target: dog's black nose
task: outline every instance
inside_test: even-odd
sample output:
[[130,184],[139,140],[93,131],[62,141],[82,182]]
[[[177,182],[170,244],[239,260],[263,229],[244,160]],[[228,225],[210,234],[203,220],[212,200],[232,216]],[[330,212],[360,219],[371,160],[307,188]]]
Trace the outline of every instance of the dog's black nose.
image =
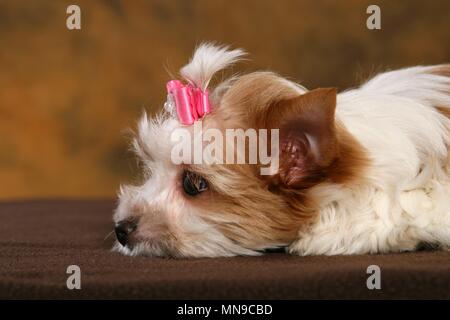
[[129,235],[135,230],[137,225],[135,221],[131,220],[123,220],[116,223],[115,227],[115,231],[116,237],[119,242],[122,246],[126,246],[128,242],[129,238]]

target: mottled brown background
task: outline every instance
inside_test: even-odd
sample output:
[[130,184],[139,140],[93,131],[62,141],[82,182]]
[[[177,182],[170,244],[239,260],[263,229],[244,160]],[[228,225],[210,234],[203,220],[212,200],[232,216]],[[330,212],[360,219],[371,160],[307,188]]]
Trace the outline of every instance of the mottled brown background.
[[[120,181],[132,181],[136,170],[132,155],[127,150],[126,128],[133,127],[144,107],[151,112],[160,108],[165,97],[165,83],[169,78],[166,69],[175,72],[187,59],[195,45],[204,40],[215,41],[246,48],[253,59],[234,70],[272,69],[311,88],[319,86],[336,86],[341,89],[358,84],[363,78],[380,70],[411,65],[450,62],[450,0],[420,1],[286,1],[264,0],[92,1],[0,0],[0,199],[40,197],[113,197]],[[70,31],[65,28],[66,6],[74,3],[80,5],[82,12],[82,31]],[[382,8],[382,31],[366,30],[366,7],[374,2]]]

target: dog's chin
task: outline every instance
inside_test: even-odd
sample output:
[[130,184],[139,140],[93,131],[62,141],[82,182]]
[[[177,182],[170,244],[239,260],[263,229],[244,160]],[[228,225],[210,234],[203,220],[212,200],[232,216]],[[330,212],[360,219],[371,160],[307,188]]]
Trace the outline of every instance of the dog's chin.
[[254,250],[236,246],[231,250],[224,250],[224,248],[219,247],[209,248],[209,250],[198,251],[196,252],[192,251],[188,253],[175,250],[170,250],[161,243],[161,244],[148,241],[144,241],[136,243],[131,246],[127,245],[123,246],[117,240],[112,249],[113,252],[117,252],[124,255],[133,257],[138,256],[169,258],[179,259],[188,258],[203,258],[226,257],[231,257],[239,255],[250,256],[257,256],[262,254],[266,251],[263,249],[256,249]]
[[129,256],[138,256],[161,257],[170,257],[170,255],[159,246],[144,242],[137,243],[132,246],[125,246],[121,245],[117,240],[112,249],[113,252],[117,252],[124,255]]

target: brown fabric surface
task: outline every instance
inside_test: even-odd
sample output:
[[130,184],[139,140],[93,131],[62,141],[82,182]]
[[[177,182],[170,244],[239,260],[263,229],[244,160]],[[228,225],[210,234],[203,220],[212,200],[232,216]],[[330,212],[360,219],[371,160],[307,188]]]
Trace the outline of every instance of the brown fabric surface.
[[[233,258],[177,260],[142,257],[125,257],[110,251],[114,236],[104,239],[112,229],[111,217],[115,202],[105,200],[101,201],[39,201],[0,203],[0,298],[155,298],[159,299],[176,298],[206,299],[211,298],[292,299],[311,298],[450,298],[450,253],[441,251],[383,255],[298,257],[275,253],[257,257],[237,257]],[[373,264],[381,266],[382,290],[368,290],[366,286],[366,268]],[[81,290],[67,290],[66,285],[66,267],[73,264],[81,267]]]

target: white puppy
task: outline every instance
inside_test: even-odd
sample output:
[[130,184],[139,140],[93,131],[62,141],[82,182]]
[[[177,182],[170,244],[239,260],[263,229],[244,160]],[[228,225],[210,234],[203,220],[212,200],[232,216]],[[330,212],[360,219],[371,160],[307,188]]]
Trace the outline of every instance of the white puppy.
[[235,62],[244,54],[242,50],[234,50],[205,44],[198,47],[191,61],[180,72],[192,92],[208,93],[212,111],[196,119],[206,129],[216,129],[223,133],[228,129],[279,129],[279,166],[269,175],[260,175],[261,164],[210,164],[174,163],[171,156],[174,145],[171,133],[180,128],[192,129],[193,125],[182,124],[172,112],[163,111],[156,119],[141,118],[133,145],[143,165],[145,179],[140,186],[125,186],[120,189],[119,205],[114,216],[118,241],[116,248],[124,254],[181,257],[209,257],[258,254],[268,248],[285,247],[289,253],[303,255],[357,254],[413,250],[422,242],[445,246],[450,245],[450,65],[415,67],[380,74],[358,88],[337,94],[335,89],[318,89],[310,91],[273,73],[257,72],[231,78],[211,88],[207,88],[214,73]]

